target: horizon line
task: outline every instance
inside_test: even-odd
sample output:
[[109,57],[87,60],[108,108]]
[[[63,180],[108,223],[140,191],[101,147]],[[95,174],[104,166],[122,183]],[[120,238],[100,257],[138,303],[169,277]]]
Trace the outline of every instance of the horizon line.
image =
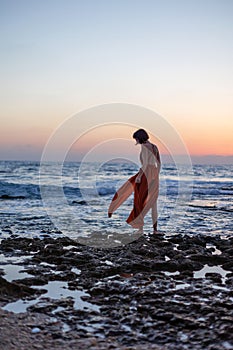
[[[214,155],[209,154],[205,155],[189,155],[192,163],[196,165],[200,164],[201,165],[233,165],[233,154],[231,155]],[[0,159],[0,162],[39,162],[39,163],[43,160],[40,158],[31,158],[27,157],[29,158],[11,159]],[[166,164],[170,164],[175,163],[172,157],[172,155],[166,154],[161,153],[162,163]],[[82,162],[82,159],[78,158],[79,157],[75,158],[72,157],[72,158],[64,160],[64,163],[71,162],[78,162],[76,163]],[[178,159],[179,157],[182,164],[182,158],[187,158],[187,155],[183,154],[177,154],[179,155],[175,155]],[[116,162],[121,160],[127,162],[123,157],[118,157],[113,159],[112,162]],[[99,160],[95,160],[97,161],[90,161],[85,163],[100,163],[103,161]],[[60,160],[52,159],[54,160],[50,160],[47,162],[60,162]],[[111,160],[108,160],[109,163]],[[132,162],[134,162],[133,159]]]

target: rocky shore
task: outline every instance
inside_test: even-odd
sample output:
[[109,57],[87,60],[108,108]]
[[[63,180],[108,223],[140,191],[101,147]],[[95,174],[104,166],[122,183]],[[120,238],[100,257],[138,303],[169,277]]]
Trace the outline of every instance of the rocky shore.
[[158,234],[147,237],[143,236],[127,245],[113,248],[95,248],[80,244],[63,236],[55,239],[46,234],[43,239],[11,237],[1,240],[0,249],[1,258],[0,273],[0,349],[5,350],[40,349],[163,349],[209,349],[213,350],[233,349],[233,238],[224,239],[218,236],[193,235],[183,235],[165,236]]

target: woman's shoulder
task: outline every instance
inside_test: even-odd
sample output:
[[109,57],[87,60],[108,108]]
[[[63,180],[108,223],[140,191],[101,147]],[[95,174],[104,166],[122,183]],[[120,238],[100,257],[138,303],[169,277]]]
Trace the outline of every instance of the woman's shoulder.
[[159,153],[159,151],[157,145],[153,144],[154,143],[150,143],[150,148],[149,149],[154,155],[155,156],[157,157]]
[[147,144],[145,144],[147,148],[158,151],[158,147],[154,144],[148,141]]
[[159,150],[158,149],[157,145],[153,144],[152,145],[153,149]]

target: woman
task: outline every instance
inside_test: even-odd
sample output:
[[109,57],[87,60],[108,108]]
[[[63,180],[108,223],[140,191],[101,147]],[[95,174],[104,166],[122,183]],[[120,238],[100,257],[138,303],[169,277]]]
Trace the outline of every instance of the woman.
[[113,212],[134,192],[134,206],[126,222],[134,228],[141,230],[143,229],[144,221],[144,217],[151,208],[154,233],[157,232],[157,202],[159,191],[159,174],[161,165],[160,156],[157,146],[153,144],[149,141],[149,137],[147,133],[144,129],[138,129],[133,135],[133,137],[136,141],[136,145],[141,144],[140,160],[142,165],[138,173],[130,178],[115,194],[109,207],[108,216],[111,217]]

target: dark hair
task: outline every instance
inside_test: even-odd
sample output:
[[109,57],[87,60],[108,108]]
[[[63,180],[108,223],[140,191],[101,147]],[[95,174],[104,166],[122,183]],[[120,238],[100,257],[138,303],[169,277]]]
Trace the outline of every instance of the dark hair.
[[141,144],[146,142],[149,138],[148,134],[147,133],[144,129],[141,129],[137,130],[135,133],[134,131],[133,137],[134,139],[138,139],[139,143]]

